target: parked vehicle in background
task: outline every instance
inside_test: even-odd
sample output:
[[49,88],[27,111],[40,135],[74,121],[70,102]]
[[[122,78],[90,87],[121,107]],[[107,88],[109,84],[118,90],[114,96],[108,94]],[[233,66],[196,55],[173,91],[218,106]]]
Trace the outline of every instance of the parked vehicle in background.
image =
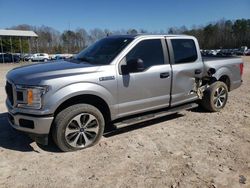
[[51,56],[51,60],[61,60],[70,58],[74,55],[72,54],[55,54]]
[[216,49],[215,50],[211,50],[211,55],[217,56],[216,55],[221,51],[217,49]]
[[31,61],[31,56],[32,58],[33,54],[23,54],[22,59],[22,61]]
[[56,54],[52,56],[51,59],[52,60],[61,60],[66,59],[66,57],[61,55],[62,54]]
[[56,55],[55,60],[65,60],[67,58],[63,56],[57,56]]
[[246,46],[241,46],[240,50],[243,52],[244,55],[245,53],[248,49],[248,47]]
[[222,49],[218,52],[217,56],[231,56],[235,55],[234,49]]
[[236,51],[236,55],[241,55],[239,56],[244,55],[245,55],[245,54],[248,49],[248,47],[247,46],[243,46],[241,47]]
[[250,49],[248,49],[245,53],[246,56],[250,56]]
[[56,58],[58,54],[53,54],[51,55],[50,56],[51,61],[52,60],[56,60]]
[[228,99],[228,92],[241,86],[243,69],[243,63],[241,58],[216,58],[212,57],[202,58],[197,39],[191,36],[175,35],[126,35],[122,36],[111,36],[98,41],[71,59],[58,61],[57,63],[43,63],[14,69],[7,74],[6,90],[7,96],[6,103],[9,114],[9,122],[16,129],[31,134],[36,141],[46,145],[50,134],[59,148],[64,151],[71,151],[85,148],[95,145],[101,138],[105,130],[129,125],[179,112],[179,111],[194,108],[201,104],[203,108],[211,112],[218,112],[224,108]]
[[32,62],[37,61],[41,61],[48,62],[46,61],[50,60],[49,55],[46,53],[35,53],[37,54],[33,54],[30,59],[31,59]]
[[237,49],[235,53],[236,53],[237,56],[241,56],[245,54],[244,53],[241,49]]
[[5,53],[4,54],[0,54],[0,63],[13,63],[11,62],[15,63],[18,63],[20,60],[20,56],[15,54]]
[[201,50],[201,52],[202,56],[211,57],[226,57],[239,56],[246,55],[247,51],[245,47],[241,48],[235,49],[219,49],[205,50]]

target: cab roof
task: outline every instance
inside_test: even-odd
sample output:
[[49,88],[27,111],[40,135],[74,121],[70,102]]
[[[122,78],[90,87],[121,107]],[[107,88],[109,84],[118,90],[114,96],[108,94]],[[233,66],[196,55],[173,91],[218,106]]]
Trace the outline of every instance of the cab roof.
[[128,34],[124,34],[126,35],[112,35],[107,37],[112,38],[129,38],[133,39],[141,37],[150,37],[148,38],[153,37],[190,37],[192,36],[181,34],[177,35],[171,34],[130,34],[132,35]]

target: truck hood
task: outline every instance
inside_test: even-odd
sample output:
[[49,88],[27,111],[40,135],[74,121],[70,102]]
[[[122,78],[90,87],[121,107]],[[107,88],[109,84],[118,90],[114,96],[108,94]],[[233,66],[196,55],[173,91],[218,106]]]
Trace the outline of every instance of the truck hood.
[[7,77],[6,75],[7,80],[8,80],[16,84],[25,85],[36,85],[43,84],[43,82],[50,79],[54,79],[62,77],[72,76],[77,75],[81,75],[95,72],[98,70],[99,66],[95,65],[92,65],[86,62],[75,63],[61,60],[63,61],[43,63],[34,64],[17,68],[14,69],[8,72]]

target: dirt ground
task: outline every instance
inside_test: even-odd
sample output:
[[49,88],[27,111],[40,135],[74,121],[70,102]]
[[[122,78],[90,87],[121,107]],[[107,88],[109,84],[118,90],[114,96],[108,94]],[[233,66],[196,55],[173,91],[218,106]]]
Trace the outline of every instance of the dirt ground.
[[250,187],[250,58],[244,58],[244,84],[238,89],[230,92],[227,106],[220,113],[207,113],[198,109],[183,112],[145,123],[124,128],[104,136],[99,144],[86,150],[68,153],[62,153],[53,145],[44,147],[39,146],[25,135],[14,130],[8,125],[6,110],[4,103],[5,98],[4,89],[6,71],[18,65],[0,65],[0,182],[0,187],[125,187],[185,187],[209,187],[213,188],[230,187],[234,188],[241,187]]

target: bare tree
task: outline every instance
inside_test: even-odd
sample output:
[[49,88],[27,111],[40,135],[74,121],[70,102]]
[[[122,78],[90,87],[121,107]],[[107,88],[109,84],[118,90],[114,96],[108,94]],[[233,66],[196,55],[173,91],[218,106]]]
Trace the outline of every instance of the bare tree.
[[[14,26],[8,29],[31,30],[35,31],[38,35],[38,42],[39,52],[56,53],[77,53],[81,50],[85,48],[94,42],[109,35],[134,34],[141,33],[164,34],[166,32],[162,30],[158,31],[148,31],[142,28],[137,31],[136,29],[131,29],[127,30],[123,29],[111,31],[108,29],[103,29],[95,28],[87,32],[84,28],[79,28],[74,31],[72,30],[66,30],[62,32],[62,33],[50,27],[46,26],[40,26],[38,27],[25,24]],[[212,22],[204,26],[192,26],[189,30],[186,26],[176,27],[170,27],[167,31],[167,33],[172,34],[186,34],[195,36],[199,41],[201,48],[207,49],[224,48],[238,48],[241,46],[246,46],[250,47],[250,19],[239,19],[234,21],[222,19],[216,22]],[[32,39],[30,40],[32,52],[36,52],[37,50],[36,39]],[[17,40],[13,38],[13,50],[17,53],[19,50],[19,44]],[[10,44],[9,39],[5,39],[7,40],[3,40],[5,52],[10,50]],[[28,51],[28,44],[27,40],[22,41],[24,45],[24,51]]]
[[85,48],[86,48],[86,47],[88,44],[88,34],[86,30],[82,28],[78,29],[77,29],[75,33],[76,37],[76,43],[78,52],[79,51]]
[[98,28],[94,28],[96,29],[90,30],[89,39],[91,44],[92,43],[96,41],[105,37],[106,37],[106,35],[104,31]]

